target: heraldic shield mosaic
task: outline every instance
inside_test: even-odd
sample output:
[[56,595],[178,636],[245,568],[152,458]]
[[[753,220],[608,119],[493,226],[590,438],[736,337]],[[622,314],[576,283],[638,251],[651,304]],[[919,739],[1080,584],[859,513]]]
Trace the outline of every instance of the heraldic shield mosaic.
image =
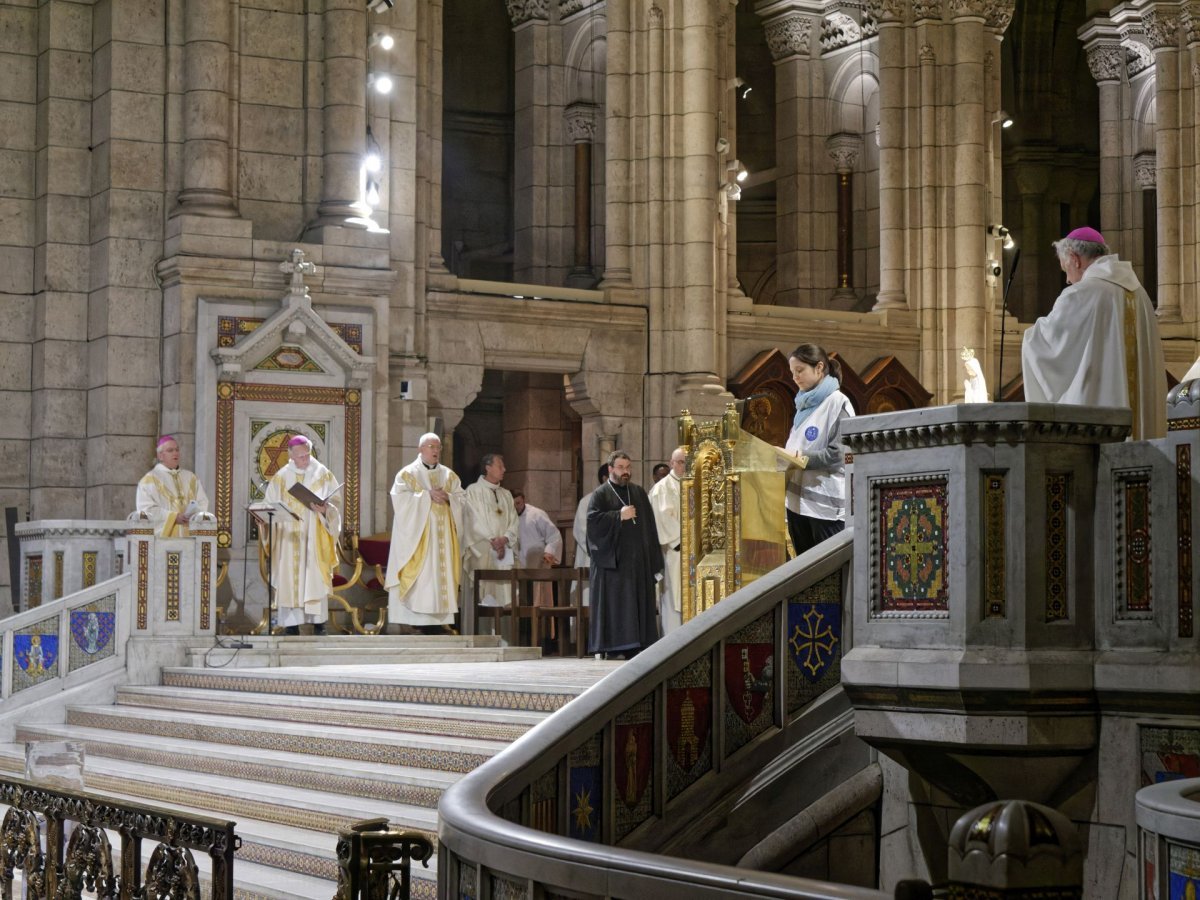
[[730,636],[724,645],[725,685],[726,696],[725,713],[726,755],[732,754],[772,725],[774,720],[774,663],[775,643],[774,612],[769,612]]
[[114,655],[115,651],[114,633],[116,621],[116,595],[112,594],[94,601],[70,612],[70,637],[68,670],[72,671]]
[[1168,900],[1196,900],[1200,886],[1200,851],[1193,847],[1180,845],[1172,842],[1168,844]]
[[1141,787],[1166,781],[1200,777],[1200,729],[1190,728],[1164,728],[1143,726],[1139,730],[1141,765]]
[[569,820],[568,837],[600,843],[602,837],[601,824],[601,813],[603,805],[601,743],[600,735],[596,735],[568,756]]
[[789,713],[795,712],[840,682],[840,664],[843,653],[843,631],[842,572],[838,570],[790,599],[787,605],[787,629],[785,635],[785,654],[787,658],[787,709]]
[[613,778],[614,796],[614,839],[618,842],[652,814],[654,757],[654,712],[653,695],[647,695],[643,700],[619,715],[615,721]]
[[59,618],[55,616],[24,627],[13,634],[13,651],[12,694],[58,676],[59,656]]
[[939,478],[916,483],[886,484],[875,487],[876,515],[878,533],[876,582],[878,612],[919,612],[948,610],[948,577],[947,478]]
[[667,755],[665,773],[668,799],[673,799],[712,768],[712,657],[706,654],[690,664],[666,683],[666,719]]
[[533,782],[527,791],[529,798],[529,817],[528,826],[550,834],[558,834],[558,769],[554,768],[544,774]]

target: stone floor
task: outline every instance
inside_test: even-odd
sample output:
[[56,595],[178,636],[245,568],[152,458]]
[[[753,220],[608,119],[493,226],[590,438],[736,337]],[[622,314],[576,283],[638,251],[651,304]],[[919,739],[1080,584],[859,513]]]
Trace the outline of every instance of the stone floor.
[[[0,746],[0,770],[20,774],[24,768],[24,740],[72,740],[85,742],[85,784],[95,793],[235,820],[243,842],[234,868],[240,898],[330,898],[334,892],[336,831],[359,819],[386,816],[396,826],[436,834],[436,808],[442,790],[621,665],[589,659],[523,658],[507,662],[479,662],[468,638],[367,638],[377,651],[387,644],[393,662],[345,663],[346,638],[308,639],[304,654],[321,657],[309,665],[235,667],[234,661],[209,655],[210,665],[165,669],[161,685],[122,688],[114,705],[72,707],[64,724],[31,724],[18,728],[17,743]],[[414,871],[413,898],[436,896],[436,855],[429,869]],[[260,645],[245,657],[271,652]],[[197,859],[203,876],[208,861]]]

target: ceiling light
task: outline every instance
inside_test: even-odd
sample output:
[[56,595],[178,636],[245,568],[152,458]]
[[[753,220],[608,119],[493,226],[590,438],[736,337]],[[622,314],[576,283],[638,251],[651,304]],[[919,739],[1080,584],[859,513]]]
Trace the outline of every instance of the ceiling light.
[[392,79],[386,74],[373,74],[368,77],[368,82],[379,94],[388,94],[392,90],[393,84]]
[[373,11],[377,13],[381,13],[394,7],[394,0],[367,0],[366,6],[369,11]]

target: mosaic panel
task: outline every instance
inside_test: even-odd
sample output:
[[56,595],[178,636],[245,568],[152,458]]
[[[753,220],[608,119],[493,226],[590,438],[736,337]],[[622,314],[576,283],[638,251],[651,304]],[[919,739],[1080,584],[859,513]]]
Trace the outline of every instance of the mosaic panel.
[[165,619],[169,622],[178,622],[180,618],[180,570],[182,554],[178,551],[169,551],[166,555],[166,606]]
[[148,620],[149,541],[137,541],[138,547],[137,590],[136,605],[136,624],[138,629],[143,630],[147,628]]
[[82,586],[85,588],[95,586],[97,578],[97,571],[98,551],[83,551],[82,556]]
[[1144,618],[1152,611],[1152,605],[1150,475],[1150,470],[1115,472],[1116,559],[1117,618]]
[[788,600],[784,651],[788,661],[786,668],[788,713],[794,713],[840,682],[840,662],[843,655],[843,608],[842,571],[838,570]]
[[[218,316],[217,335],[218,347],[232,347],[242,338],[256,330],[266,320],[262,318],[229,316]],[[363,325],[354,323],[341,323],[327,322],[328,326],[348,345],[360,356],[363,351]]]
[[1046,527],[1045,622],[1061,621],[1069,618],[1069,580],[1068,573],[1069,521],[1068,517],[1072,486],[1070,475],[1065,473],[1046,473],[1045,480],[1047,502],[1046,511]]
[[210,627],[211,619],[212,544],[205,540],[201,546],[200,599],[199,597],[200,629],[205,630]]
[[1156,876],[1156,869],[1158,854],[1157,835],[1149,831],[1142,831],[1143,883],[1144,887],[1142,896],[1148,900],[1158,900],[1158,888]]
[[551,834],[559,834],[557,813],[559,795],[558,788],[558,771],[555,767],[535,780],[528,790],[529,798],[529,819],[527,826]]
[[1192,585],[1192,505],[1190,444],[1181,444],[1176,447],[1177,530],[1178,542],[1177,549],[1178,571],[1177,597],[1178,637],[1183,638],[1193,637],[1193,619],[1194,615]]
[[478,894],[478,875],[475,865],[464,860],[459,860],[458,871],[458,895],[461,900],[477,900]]
[[42,555],[28,555],[26,559],[27,604],[29,608],[40,606],[42,601],[42,584],[43,564]]
[[56,677],[58,672],[59,652],[59,620],[57,616],[52,616],[13,632],[13,651],[12,690],[13,694]]
[[665,717],[667,745],[665,776],[668,799],[673,799],[712,768],[713,752],[713,707],[712,658],[706,653],[667,681],[666,688],[666,704]]
[[1200,728],[1169,728],[1141,726],[1139,732],[1141,767],[1141,786],[1186,778],[1200,777]]
[[654,704],[652,693],[618,716],[615,723],[613,779],[614,839],[618,842],[653,814],[655,754]]
[[774,670],[774,656],[776,641],[773,612],[769,612],[733,634],[724,642],[725,698],[725,754],[730,755],[774,724],[775,687]]
[[568,755],[569,818],[568,827],[568,837],[600,843],[602,837],[602,810],[603,806],[601,736],[597,734]]
[[490,878],[491,891],[489,896],[494,900],[527,900],[532,896],[526,883],[519,882],[491,873]]
[[983,618],[1004,618],[1006,614],[1006,494],[1006,477],[1003,472],[983,473],[982,496],[983,512],[982,519],[983,527],[982,594],[984,607]]
[[943,477],[910,482],[882,484],[875,487],[875,509],[877,525],[877,610],[882,613],[948,612],[948,480]]
[[321,373],[325,370],[307,353],[299,347],[284,345],[266,357],[253,368],[257,370],[314,373]]
[[1195,900],[1200,889],[1200,848],[1181,845],[1168,840],[1168,900]]
[[116,621],[116,594],[111,594],[69,612],[70,638],[68,650],[68,671],[74,671],[87,665],[112,656],[116,653],[114,636]]
[[54,558],[54,589],[53,598],[58,599],[63,596],[64,588],[64,575],[65,551],[55,551]]

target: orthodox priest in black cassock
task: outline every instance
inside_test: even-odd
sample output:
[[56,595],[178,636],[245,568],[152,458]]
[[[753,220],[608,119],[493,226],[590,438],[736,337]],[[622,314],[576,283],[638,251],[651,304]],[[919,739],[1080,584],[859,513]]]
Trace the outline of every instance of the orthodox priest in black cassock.
[[[587,540],[590,559],[590,608],[589,641],[590,652],[633,655],[658,639],[655,590],[656,576],[665,569],[652,508],[646,493],[639,485],[630,482],[630,462],[625,458],[614,461],[608,480],[592,493],[587,516]],[[622,508],[632,506],[636,512],[632,517],[622,518]]]

